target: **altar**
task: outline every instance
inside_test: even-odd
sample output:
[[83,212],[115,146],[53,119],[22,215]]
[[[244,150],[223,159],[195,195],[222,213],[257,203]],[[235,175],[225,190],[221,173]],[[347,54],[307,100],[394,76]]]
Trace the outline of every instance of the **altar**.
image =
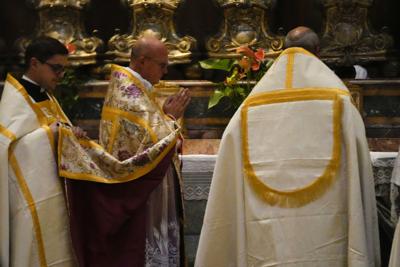
[[[183,190],[184,196],[185,228],[185,243],[186,253],[190,266],[194,262],[205,210],[215,163],[217,155],[213,154],[187,154],[182,156],[183,166],[182,170],[184,182],[184,186]],[[394,186],[391,180],[392,176],[392,172],[398,152],[370,152],[371,160],[373,166],[376,196],[378,203],[378,215],[382,216],[381,212],[385,212],[391,207],[390,198],[390,191]]]

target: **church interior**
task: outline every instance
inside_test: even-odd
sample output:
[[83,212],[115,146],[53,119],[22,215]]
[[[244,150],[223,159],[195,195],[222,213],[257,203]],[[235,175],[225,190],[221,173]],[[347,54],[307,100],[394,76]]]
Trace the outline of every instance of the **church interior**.
[[[222,134],[241,101],[234,95],[221,97],[210,106],[216,90],[226,93],[226,79],[229,72],[216,68],[208,67],[201,63],[240,60],[242,56],[237,49],[241,47],[250,47],[254,53],[259,48],[264,49],[266,58],[272,62],[284,48],[284,37],[291,29],[302,25],[313,29],[321,39],[320,59],[341,78],[350,91],[354,102],[364,121],[374,172],[376,196],[379,210],[383,213],[391,210],[393,204],[389,193],[396,186],[391,183],[392,171],[400,144],[400,21],[398,17],[400,9],[400,1],[394,0],[153,0],[1,0],[0,5],[0,86],[2,89],[8,72],[20,76],[24,69],[22,61],[26,47],[34,37],[45,35],[55,38],[65,44],[69,52],[69,68],[60,86],[58,97],[63,108],[73,123],[85,130],[92,139],[98,139],[99,121],[110,74],[110,65],[115,64],[125,66],[129,64],[130,48],[141,36],[154,36],[167,45],[169,61],[168,72],[155,87],[155,97],[160,104],[169,96],[179,91],[180,87],[189,88],[192,99],[181,122],[185,139],[182,157],[184,186],[183,191],[185,210],[185,244],[188,261],[191,266],[194,261],[215,162]],[[381,237],[382,266],[388,262],[395,223],[381,218],[382,222],[380,231]],[[260,77],[258,72],[248,78],[238,82],[248,93]]]

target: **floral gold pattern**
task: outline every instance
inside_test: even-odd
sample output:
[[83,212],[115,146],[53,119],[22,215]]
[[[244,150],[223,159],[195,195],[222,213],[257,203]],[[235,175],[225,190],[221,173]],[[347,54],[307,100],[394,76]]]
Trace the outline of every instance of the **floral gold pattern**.
[[103,108],[101,123],[100,145],[94,142],[83,139],[78,140],[67,127],[63,127],[59,136],[59,157],[60,175],[68,178],[93,181],[103,183],[118,183],[125,182],[139,178],[152,170],[165,156],[169,151],[175,147],[176,140],[180,133],[180,129],[171,120],[167,120],[161,109],[137,78],[132,75],[129,71],[122,67],[113,65],[109,88]]

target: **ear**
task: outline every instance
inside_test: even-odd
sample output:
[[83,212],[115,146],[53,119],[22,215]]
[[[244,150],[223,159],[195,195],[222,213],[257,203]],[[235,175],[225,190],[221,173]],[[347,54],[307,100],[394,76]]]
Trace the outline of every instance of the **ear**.
[[143,55],[139,57],[139,61],[142,66],[146,61],[146,57]]
[[35,68],[41,63],[37,58],[33,57],[30,59],[29,67],[31,68]]

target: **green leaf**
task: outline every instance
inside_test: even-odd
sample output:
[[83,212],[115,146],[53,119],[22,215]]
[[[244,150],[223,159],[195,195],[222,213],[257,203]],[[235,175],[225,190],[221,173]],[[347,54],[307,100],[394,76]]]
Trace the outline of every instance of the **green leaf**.
[[224,92],[223,92],[219,90],[215,90],[213,95],[210,97],[208,105],[208,109],[212,108],[213,107],[218,104],[221,99],[225,96]]
[[230,71],[233,66],[235,62],[234,60],[230,59],[209,59],[198,62],[203,69],[213,69],[226,71]]
[[230,97],[231,98],[233,96],[234,92],[233,88],[229,86],[228,86],[224,88],[223,91],[224,96]]
[[237,87],[236,90],[239,95],[244,99],[247,95],[245,88],[241,87]]

